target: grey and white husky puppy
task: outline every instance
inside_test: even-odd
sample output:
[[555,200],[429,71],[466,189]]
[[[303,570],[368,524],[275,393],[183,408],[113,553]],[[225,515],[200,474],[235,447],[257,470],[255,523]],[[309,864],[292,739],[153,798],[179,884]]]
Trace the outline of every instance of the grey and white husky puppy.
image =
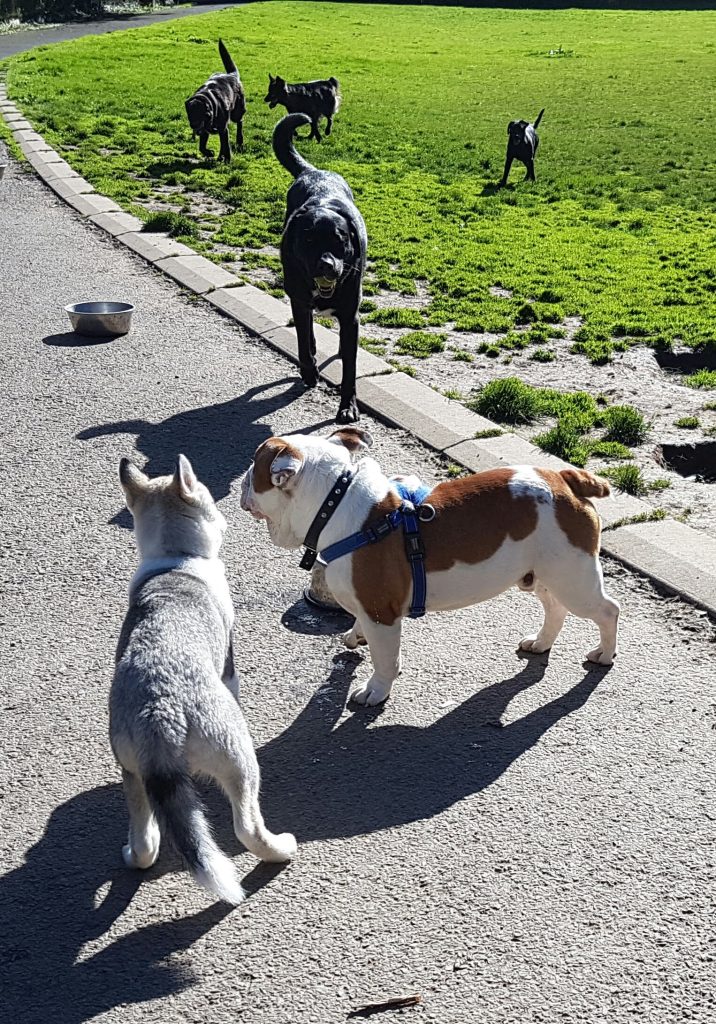
[[197,881],[221,899],[238,905],[244,894],[233,864],[216,846],[191,776],[210,776],[218,782],[231,801],[235,834],[250,851],[264,861],[290,861],[296,850],[296,840],[290,833],[275,835],[266,830],[258,802],[259,766],[239,703],[231,640],[234,612],[223,564],[218,555],[227,524],[206,487],[199,482],[187,457],[179,455],[174,475],[151,479],[125,458],[120,462],[120,481],[134,522],[141,563],[130,584],[130,606],[120,634],[110,698],[110,741],[122,774],[130,821],[128,842],[122,853],[128,867],[149,868],[158,858],[161,828],[169,834]]

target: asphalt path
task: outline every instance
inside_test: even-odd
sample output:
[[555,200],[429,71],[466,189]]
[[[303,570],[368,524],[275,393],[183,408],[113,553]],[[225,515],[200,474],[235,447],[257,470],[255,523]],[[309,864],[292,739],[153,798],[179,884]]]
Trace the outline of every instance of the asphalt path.
[[0,60],[39,46],[80,38],[87,35],[96,35],[114,31],[141,27],[186,16],[216,12],[237,4],[218,3],[220,4],[206,4],[155,13],[150,13],[97,20],[72,22],[60,25],[16,31],[0,35]]
[[[488,604],[406,625],[403,674],[384,709],[345,708],[348,687],[370,671],[363,655],[343,650],[337,634],[346,624],[311,614],[299,598],[306,580],[295,554],[273,549],[264,528],[239,510],[238,484],[257,444],[274,432],[330,429],[336,394],[323,387],[304,394],[292,365],[85,223],[13,162],[0,187],[2,413],[0,451],[0,821],[0,1017],[16,1024],[179,1022],[271,1024],[334,1024],[367,1003],[419,992],[421,1005],[372,1017],[375,1021],[422,1020],[441,1024],[711,1022],[716,1018],[714,946],[716,742],[713,627],[705,617],[611,562],[605,565],[609,589],[623,604],[622,649],[613,670],[584,667],[583,656],[594,643],[594,627],[571,618],[551,656],[520,656],[515,643],[539,621],[536,601],[515,590]],[[228,517],[225,559],[237,609],[236,652],[245,712],[263,765],[263,807],[270,828],[295,831],[300,845],[296,862],[279,871],[258,864],[233,838],[228,805],[209,785],[205,796],[221,845],[235,858],[251,897],[236,911],[210,901],[166,849],[148,874],[132,873],[120,863],[127,816],[107,737],[107,699],[114,649],[137,556],[116,475],[119,458],[128,454],[152,473],[169,471],[178,452],[187,454]],[[68,331],[63,304],[104,297],[132,300],[137,308],[133,333],[109,343],[89,344]],[[376,438],[375,455],[386,468],[434,479],[444,471],[437,459],[402,432],[366,420]]]

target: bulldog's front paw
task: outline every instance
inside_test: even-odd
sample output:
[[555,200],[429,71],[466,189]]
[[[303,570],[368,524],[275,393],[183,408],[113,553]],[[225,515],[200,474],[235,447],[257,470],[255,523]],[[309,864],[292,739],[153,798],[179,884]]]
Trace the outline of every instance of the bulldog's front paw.
[[369,706],[375,706],[382,703],[387,699],[391,692],[392,684],[387,684],[373,678],[371,678],[365,686],[358,688],[351,693],[350,700],[358,704]]
[[359,422],[360,418],[356,399],[354,397],[347,406],[342,406],[340,407],[336,417],[336,422],[340,424],[346,424]]
[[519,644],[519,650],[528,651],[534,653],[543,653],[549,650],[550,646],[538,640],[539,634],[532,634],[523,638]]
[[366,638],[354,627],[342,636],[343,643],[349,650],[354,650],[359,646],[363,646],[367,645]]
[[600,646],[591,651],[586,655],[586,659],[593,663],[603,665],[612,665],[617,651],[609,651]]

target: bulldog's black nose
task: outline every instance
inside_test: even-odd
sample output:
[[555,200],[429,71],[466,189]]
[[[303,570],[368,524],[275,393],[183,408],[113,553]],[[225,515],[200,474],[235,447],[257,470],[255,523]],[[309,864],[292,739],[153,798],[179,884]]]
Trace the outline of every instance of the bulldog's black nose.
[[315,276],[325,278],[331,280],[335,280],[339,278],[342,270],[342,262],[329,253],[325,253],[318,262],[317,271]]

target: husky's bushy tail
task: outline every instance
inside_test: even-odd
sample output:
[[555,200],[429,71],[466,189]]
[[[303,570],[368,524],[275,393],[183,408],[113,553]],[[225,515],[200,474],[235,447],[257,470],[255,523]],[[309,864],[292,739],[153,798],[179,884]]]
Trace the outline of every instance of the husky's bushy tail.
[[295,178],[308,171],[313,171],[317,169],[298,153],[294,144],[294,136],[296,131],[301,125],[311,125],[311,119],[306,113],[294,113],[283,117],[277,124],[273,132],[272,143],[275,156],[285,169]]
[[166,832],[187,864],[196,881],[220,899],[235,905],[241,903],[245,895],[232,862],[217,846],[208,823],[200,800],[190,776],[179,767],[161,767],[154,765],[142,776],[151,807],[157,817],[161,830]]
[[238,75],[238,70],[221,39],[218,39],[218,48],[225,70],[227,74],[234,74]]
[[539,114],[532,127],[536,130],[538,127],[545,112],[545,108],[542,108],[542,109]]

